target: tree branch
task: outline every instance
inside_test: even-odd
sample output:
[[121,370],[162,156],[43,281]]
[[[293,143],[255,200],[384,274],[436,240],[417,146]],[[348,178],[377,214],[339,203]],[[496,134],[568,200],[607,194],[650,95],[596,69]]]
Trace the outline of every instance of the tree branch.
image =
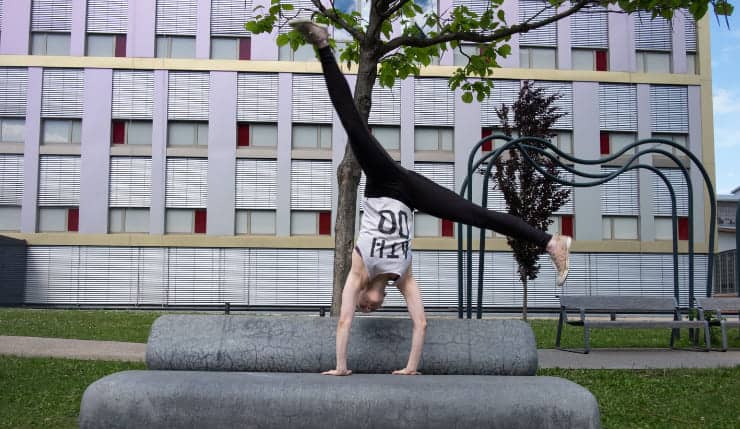
[[[335,12],[335,8],[330,9],[326,9],[320,0],[310,0],[320,14],[328,19],[338,27],[346,31],[352,35],[352,37],[362,43],[365,39],[364,33],[358,30],[345,21],[342,17]],[[331,5],[334,6],[333,0]]]
[[548,18],[532,23],[523,23],[500,29],[490,34],[482,34],[476,31],[460,32],[444,32],[432,37],[423,38],[416,36],[412,36],[404,35],[391,40],[379,48],[380,57],[402,46],[419,47],[427,47],[442,43],[453,41],[464,41],[478,43],[487,43],[496,40],[500,40],[517,33],[522,33],[545,26],[577,12],[590,3],[595,3],[594,0],[579,0],[569,8]]
[[410,1],[411,0],[399,0],[395,5],[389,8],[385,12],[381,14],[381,18],[384,20],[388,18],[403,7],[403,5],[404,5]]

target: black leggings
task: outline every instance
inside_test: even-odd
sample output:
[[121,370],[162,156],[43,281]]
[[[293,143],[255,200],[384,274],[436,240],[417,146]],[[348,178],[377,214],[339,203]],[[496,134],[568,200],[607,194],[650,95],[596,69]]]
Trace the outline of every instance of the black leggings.
[[329,95],[349,138],[349,143],[359,163],[367,178],[366,197],[389,197],[401,201],[411,208],[416,209],[439,218],[492,230],[510,237],[527,240],[544,248],[553,236],[530,225],[519,218],[509,214],[489,210],[472,203],[450,190],[413,171],[404,168],[394,161],[370,133],[357,111],[347,82],[337,65],[335,57],[329,47],[319,48],[319,54]]

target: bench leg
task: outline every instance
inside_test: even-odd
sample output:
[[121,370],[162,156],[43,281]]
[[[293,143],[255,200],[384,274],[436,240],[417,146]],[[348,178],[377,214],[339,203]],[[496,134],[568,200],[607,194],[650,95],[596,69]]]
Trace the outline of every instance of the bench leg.
[[704,333],[706,345],[706,350],[707,352],[711,351],[711,335],[709,325],[707,322],[704,327]]
[[674,349],[675,340],[677,339],[679,330],[680,329],[674,328],[671,329],[670,342],[670,349]]
[[589,328],[585,323],[584,326],[584,353],[587,354],[590,352],[590,332]]
[[721,320],[720,324],[722,340],[722,352],[726,352],[728,347],[727,342],[727,329],[726,325],[723,320],[722,322]]
[[561,337],[564,320],[564,311],[561,311],[560,314],[557,327],[556,337],[556,341],[555,345],[556,349],[560,349]]

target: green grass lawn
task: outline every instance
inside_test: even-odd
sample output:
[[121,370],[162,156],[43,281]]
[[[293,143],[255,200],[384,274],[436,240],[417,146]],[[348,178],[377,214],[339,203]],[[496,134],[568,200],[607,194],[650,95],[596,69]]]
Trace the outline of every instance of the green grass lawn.
[[[31,336],[137,342],[146,343],[152,322],[164,312],[140,311],[64,310],[5,308],[0,308],[0,335]],[[658,348],[667,348],[669,344],[669,329],[593,329],[591,333],[591,344],[593,348],[635,347]],[[535,319],[529,321],[535,334],[538,348],[554,348],[557,321],[553,319]],[[566,325],[563,334],[562,346],[568,348],[583,348],[583,329]],[[740,336],[737,329],[732,329],[728,336],[730,347],[740,348]],[[685,328],[677,345],[682,348],[690,346]],[[719,346],[719,328],[713,328],[713,345]]]
[[[737,406],[737,400],[740,396],[740,367],[726,369],[640,370],[574,370],[552,369],[540,370],[537,374],[566,378],[584,386],[595,395],[599,403],[603,428],[664,428],[687,427],[727,428],[740,426],[740,410]],[[105,375],[120,371],[145,368],[142,363],[128,363],[0,356],[0,379],[3,387],[0,391],[0,427],[17,428],[76,428],[82,394],[88,385]]]

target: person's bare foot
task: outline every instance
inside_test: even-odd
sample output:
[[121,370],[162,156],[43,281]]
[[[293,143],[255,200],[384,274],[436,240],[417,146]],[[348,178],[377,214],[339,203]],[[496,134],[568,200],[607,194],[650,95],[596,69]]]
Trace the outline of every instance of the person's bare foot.
[[308,42],[312,44],[318,48],[322,48],[328,46],[328,32],[326,27],[320,24],[315,23],[309,19],[301,18],[297,18],[288,22],[288,24],[301,34],[306,40]]
[[554,265],[558,273],[557,280],[557,285],[558,287],[562,286],[568,276],[569,268],[570,247],[572,242],[572,237],[560,235],[554,235],[548,244],[546,249],[549,254]]

